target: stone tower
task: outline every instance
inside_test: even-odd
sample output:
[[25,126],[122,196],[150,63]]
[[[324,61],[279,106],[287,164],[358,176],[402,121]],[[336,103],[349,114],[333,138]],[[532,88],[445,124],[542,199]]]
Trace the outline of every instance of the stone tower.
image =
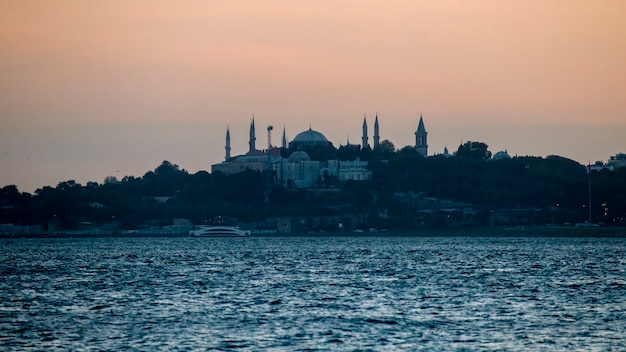
[[422,155],[425,156],[429,155],[427,153],[428,146],[427,141],[427,133],[424,126],[422,115],[420,113],[420,118],[417,130],[415,133],[416,142],[415,145],[416,150]]
[[368,137],[367,132],[368,134],[367,124],[365,114],[364,117],[362,131],[362,144],[361,148],[364,149],[369,148],[368,141]]
[[226,149],[225,160],[227,161],[230,159],[231,155],[231,150],[230,141],[231,143],[230,136],[229,128],[227,125],[226,136],[226,140],[225,151]]
[[374,126],[373,146],[374,151],[375,150],[379,148],[380,140],[379,129],[379,125],[378,118],[377,114],[376,114]]
[[256,141],[255,133],[255,129],[254,114],[251,121],[250,129],[249,150],[250,153],[256,151],[255,141]]

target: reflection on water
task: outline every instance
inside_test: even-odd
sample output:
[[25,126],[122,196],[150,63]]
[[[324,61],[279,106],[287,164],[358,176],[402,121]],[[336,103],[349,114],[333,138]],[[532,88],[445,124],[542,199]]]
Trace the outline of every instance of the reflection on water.
[[12,350],[87,349],[117,350],[124,347],[142,350],[167,349],[231,349],[254,350],[262,349],[403,350],[429,349],[436,350],[529,350],[626,350],[626,239],[502,238],[225,238],[65,239],[0,240],[0,344]]

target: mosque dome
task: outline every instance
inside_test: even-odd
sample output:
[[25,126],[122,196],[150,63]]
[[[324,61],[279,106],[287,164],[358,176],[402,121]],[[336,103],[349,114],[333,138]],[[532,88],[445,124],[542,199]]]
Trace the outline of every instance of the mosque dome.
[[290,146],[297,148],[308,146],[321,145],[329,145],[330,143],[325,136],[321,133],[313,130],[310,127],[309,129],[300,133],[290,142]]
[[299,133],[293,140],[293,142],[319,144],[327,143],[328,141],[325,136],[321,133],[313,130],[310,128],[309,130]]
[[508,153],[507,151],[499,151],[493,155],[492,160],[496,160],[511,159],[511,157]]
[[311,160],[309,155],[306,152],[302,151],[296,151],[291,154],[288,159],[290,163],[291,162],[311,161],[309,160]]

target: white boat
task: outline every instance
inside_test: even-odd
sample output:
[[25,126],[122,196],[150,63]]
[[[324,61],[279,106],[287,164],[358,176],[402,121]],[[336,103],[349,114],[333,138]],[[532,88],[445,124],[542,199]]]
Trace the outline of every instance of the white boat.
[[229,226],[202,226],[197,229],[194,229],[189,232],[189,235],[195,237],[250,237],[250,231],[244,230],[239,229],[239,227]]

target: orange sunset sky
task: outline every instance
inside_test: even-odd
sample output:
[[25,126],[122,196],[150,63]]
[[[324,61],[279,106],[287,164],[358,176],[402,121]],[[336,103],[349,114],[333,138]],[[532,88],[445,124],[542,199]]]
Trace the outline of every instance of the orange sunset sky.
[[362,118],[366,113],[372,138],[374,116],[378,113],[382,139],[389,139],[398,148],[414,144],[414,135],[421,113],[429,134],[429,154],[441,153],[446,146],[452,152],[464,141],[485,141],[493,152],[506,149],[512,155],[560,155],[587,164],[626,150],[626,2],[621,0],[585,1],[572,0],[526,1],[479,0],[439,1],[356,0],[278,1],[144,0],[71,1],[0,0],[0,186],[14,184],[26,192],[67,180],[102,182],[106,176],[142,175],[167,160],[192,173],[224,160],[224,131],[230,126],[233,155],[247,152],[249,122],[254,113],[257,129],[257,147],[266,148],[266,126],[274,125],[273,142],[278,145],[284,125],[289,138],[310,127],[323,133],[333,144],[360,143]]

